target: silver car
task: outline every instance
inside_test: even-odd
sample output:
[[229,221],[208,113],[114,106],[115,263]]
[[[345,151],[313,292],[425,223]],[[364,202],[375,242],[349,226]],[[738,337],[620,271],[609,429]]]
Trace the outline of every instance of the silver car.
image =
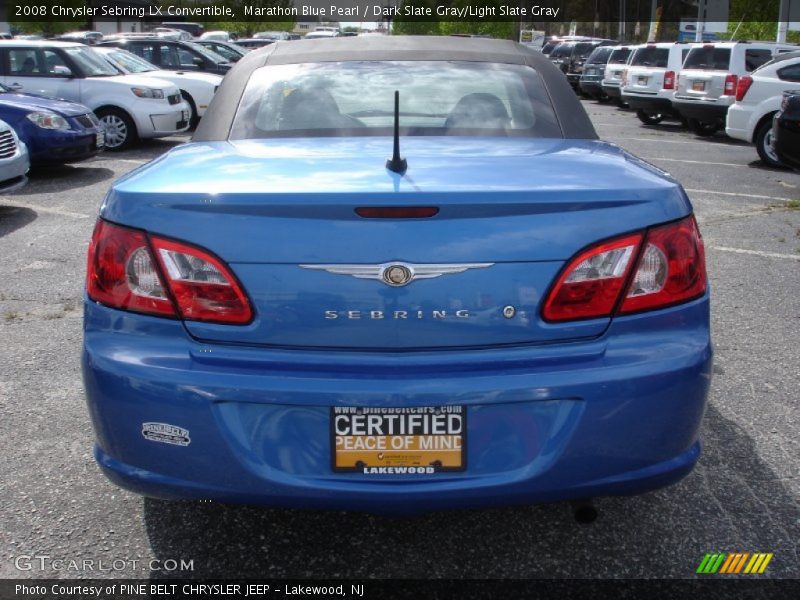
[[0,193],[9,192],[25,184],[27,180],[26,175],[29,169],[29,160],[27,148],[24,143],[20,141],[15,132],[8,124],[0,120]]

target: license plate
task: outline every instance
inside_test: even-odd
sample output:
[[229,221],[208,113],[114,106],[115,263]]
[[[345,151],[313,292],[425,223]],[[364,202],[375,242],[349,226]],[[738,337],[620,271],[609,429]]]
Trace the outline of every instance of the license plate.
[[647,85],[648,81],[648,77],[640,77],[642,76],[638,77],[638,85],[645,86]]
[[586,69],[585,72],[586,75],[595,75],[597,72],[597,70],[592,68],[588,69]]
[[190,115],[189,111],[184,110],[183,112],[182,110],[182,121],[188,121]]
[[409,475],[430,474],[448,471],[462,471],[466,468],[465,453],[466,409],[461,406],[441,407],[374,408],[370,407],[332,407],[331,412],[332,467],[335,472],[356,472],[371,475]]
[[694,81],[692,85],[692,90],[698,92],[704,92],[705,90],[705,82],[703,81]]
[[105,139],[104,134],[103,132],[98,132],[96,135],[96,148],[100,148],[104,147],[105,143]]

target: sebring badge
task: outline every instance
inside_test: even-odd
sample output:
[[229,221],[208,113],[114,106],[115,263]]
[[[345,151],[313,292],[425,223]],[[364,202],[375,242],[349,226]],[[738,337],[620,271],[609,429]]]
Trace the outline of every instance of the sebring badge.
[[398,262],[392,262],[375,265],[338,264],[300,264],[301,269],[322,270],[335,274],[349,275],[356,278],[377,280],[393,287],[399,287],[404,286],[418,279],[429,279],[448,274],[460,273],[472,269],[479,269],[491,267],[494,263],[428,264],[413,264]]

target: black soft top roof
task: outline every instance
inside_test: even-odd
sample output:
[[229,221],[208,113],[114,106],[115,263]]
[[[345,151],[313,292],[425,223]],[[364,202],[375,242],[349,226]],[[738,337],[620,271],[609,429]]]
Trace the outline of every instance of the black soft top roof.
[[227,139],[243,92],[253,72],[263,66],[308,63],[366,61],[458,61],[526,65],[538,71],[544,82],[566,139],[597,139],[597,135],[586,113],[562,73],[541,53],[511,41],[479,38],[432,36],[360,36],[309,40],[281,41],[249,53],[239,60],[227,74],[193,136],[193,141],[219,141]]

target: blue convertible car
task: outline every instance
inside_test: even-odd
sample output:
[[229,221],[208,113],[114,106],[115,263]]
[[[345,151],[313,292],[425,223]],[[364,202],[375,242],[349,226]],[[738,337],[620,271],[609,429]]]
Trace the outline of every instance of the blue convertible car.
[[28,94],[17,93],[0,83],[0,118],[10,124],[28,147],[31,163],[35,165],[76,162],[90,158],[98,154],[104,147],[104,131],[95,115],[85,106],[71,102]]
[[676,482],[690,472],[700,453],[698,435],[711,376],[709,301],[703,246],[689,199],[680,184],[659,169],[600,139],[562,74],[542,55],[514,43],[486,39],[374,37],[278,43],[243,57],[227,76],[191,142],[117,180],[102,206],[88,255],[83,368],[86,393],[97,438],[96,458],[106,475],[123,487],[155,497],[289,506],[406,512],[634,494]]

